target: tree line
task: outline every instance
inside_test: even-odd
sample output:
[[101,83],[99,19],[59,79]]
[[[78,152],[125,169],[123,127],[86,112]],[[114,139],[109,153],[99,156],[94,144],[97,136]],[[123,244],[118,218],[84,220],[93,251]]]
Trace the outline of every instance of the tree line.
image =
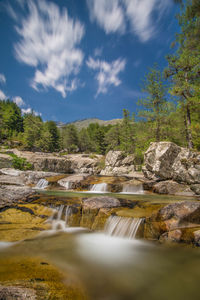
[[91,124],[86,128],[79,130],[72,124],[66,125],[62,129],[57,128],[56,123],[52,121],[43,122],[41,116],[36,116],[32,113],[22,116],[20,108],[14,103],[8,100],[0,101],[0,137],[1,143],[15,142],[25,149],[50,152],[59,151],[64,151],[68,153],[75,153],[80,152],[104,154],[110,150],[122,150],[128,153],[134,153],[139,164],[142,162],[144,152],[152,141],[172,141],[179,145],[193,149],[200,150],[200,4],[199,0],[188,0],[185,4],[181,4],[181,12],[178,18],[180,26],[180,33],[176,34],[176,38],[173,44],[174,49],[174,53],[166,57],[168,65],[164,70],[160,70],[159,66],[155,64],[152,68],[149,69],[144,78],[142,91],[144,95],[143,99],[138,99],[138,111],[137,115],[131,116],[128,110],[124,109],[121,123],[115,125],[101,126],[97,123]]

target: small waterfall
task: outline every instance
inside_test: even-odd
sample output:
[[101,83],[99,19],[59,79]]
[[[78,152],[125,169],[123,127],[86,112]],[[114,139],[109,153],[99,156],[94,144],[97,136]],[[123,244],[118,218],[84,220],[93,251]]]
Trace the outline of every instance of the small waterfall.
[[[64,205],[62,205],[57,209],[57,213],[55,210],[52,217],[50,217],[48,221],[52,224],[52,230],[56,231],[58,230],[62,230],[64,231],[68,226],[68,219],[71,214],[71,207],[69,206],[68,205],[65,209]],[[64,213],[64,219],[63,221],[62,217]]]
[[143,184],[127,184],[123,185],[123,188],[122,193],[127,194],[142,194],[144,193]]
[[108,189],[107,183],[101,183],[99,184],[95,184],[91,187],[90,191],[92,192],[103,193],[108,192],[108,191],[107,187]]
[[107,221],[104,228],[104,232],[109,235],[114,236],[121,237],[125,237],[130,239],[134,239],[140,225],[143,220],[142,218],[129,218],[114,216],[110,216]]
[[36,187],[34,188],[39,189],[45,189],[48,185],[48,181],[45,179],[40,179],[36,185]]
[[72,187],[72,183],[69,181],[64,181],[60,180],[62,181],[57,182],[67,190],[71,189]]

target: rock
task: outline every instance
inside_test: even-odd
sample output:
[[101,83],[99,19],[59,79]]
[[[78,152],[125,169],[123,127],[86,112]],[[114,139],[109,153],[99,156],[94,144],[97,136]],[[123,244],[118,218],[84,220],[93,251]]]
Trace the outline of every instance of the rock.
[[5,175],[0,175],[0,184],[7,184],[22,185],[37,184],[38,181],[43,178],[46,178],[54,176],[58,176],[61,174],[59,173],[50,172],[36,171],[22,171],[10,168],[4,168],[0,170],[0,173]]
[[58,184],[61,186],[65,187],[67,189],[73,189],[80,188],[81,186],[81,182],[86,179],[89,175],[87,174],[75,174],[77,175],[72,175],[62,179],[58,181]]
[[192,184],[196,184],[200,183],[200,153],[196,152],[193,152],[188,149],[180,147],[173,143],[169,142],[155,142],[150,144],[150,146],[146,152],[144,156],[144,163],[143,172],[146,177],[151,180],[173,180],[181,183]]
[[191,185],[190,187],[193,192],[198,195],[200,195],[200,184],[193,184],[195,185]]
[[6,205],[10,205],[21,200],[26,200],[27,198],[28,197],[34,193],[33,189],[29,187],[12,185],[7,185],[9,186],[4,185],[0,185],[0,208],[5,206]]
[[86,209],[94,209],[107,208],[120,207],[121,205],[120,201],[116,198],[107,196],[101,196],[97,197],[92,197],[85,200],[84,200],[83,204],[83,208]]
[[191,190],[189,186],[182,184],[180,184],[174,181],[170,180],[166,181],[162,181],[157,183],[153,185],[153,192],[161,194],[179,195],[182,196],[195,196],[195,193]]
[[11,168],[12,166],[12,157],[6,154],[1,154],[0,152],[0,169],[3,168]]
[[175,229],[181,225],[190,223],[199,224],[200,224],[200,202],[196,201],[180,201],[182,202],[178,202],[171,204],[170,204],[159,210],[159,211],[156,218],[157,221],[164,221],[166,225],[167,231]]
[[36,294],[36,293],[33,289],[17,287],[13,286],[0,286],[0,299],[3,300],[14,300],[12,299],[19,300],[33,300],[37,299]]
[[182,235],[182,231],[179,229],[175,229],[177,230],[171,230],[173,231],[166,232],[163,234],[161,236],[159,240],[159,241],[163,243],[164,242],[175,242],[179,243],[181,240]]
[[195,231],[193,232],[194,238],[194,243],[198,246],[200,246],[200,230]]
[[134,155],[130,155],[126,157],[125,153],[121,151],[109,151],[107,155],[106,156],[105,163],[105,167],[101,172],[100,174],[102,175],[111,176],[116,175],[114,176],[126,175],[134,172],[135,170],[134,163],[135,157]]
[[96,155],[92,158],[88,155],[82,154],[60,155],[57,153],[46,153],[38,152],[20,151],[13,148],[11,152],[20,157],[26,158],[29,163],[31,163],[36,171],[54,172],[59,173],[67,173],[65,174],[74,173],[82,173],[95,174],[99,173],[99,162],[102,158],[102,155]]

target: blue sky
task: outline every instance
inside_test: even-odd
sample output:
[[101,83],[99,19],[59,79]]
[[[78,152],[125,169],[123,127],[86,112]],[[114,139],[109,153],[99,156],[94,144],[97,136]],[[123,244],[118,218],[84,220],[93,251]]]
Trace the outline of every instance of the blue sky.
[[137,101],[142,96],[141,89],[141,84],[147,69],[157,62],[162,70],[166,65],[165,55],[171,52],[170,45],[179,29],[175,16],[179,8],[170,0],[43,0],[0,0],[0,98],[8,98],[16,102],[24,112],[34,111],[42,116],[43,120],[50,120],[68,122],[80,119],[96,117],[105,120],[122,117],[122,109],[126,108],[133,112],[137,111]]

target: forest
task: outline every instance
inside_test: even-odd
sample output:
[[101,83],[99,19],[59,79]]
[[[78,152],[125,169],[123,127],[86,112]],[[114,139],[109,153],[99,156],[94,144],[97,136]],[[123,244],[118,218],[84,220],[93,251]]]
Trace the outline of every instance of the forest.
[[66,125],[59,129],[54,121],[48,121],[44,122],[40,116],[36,116],[34,112],[22,115],[20,108],[13,102],[8,99],[1,99],[0,104],[0,143],[5,146],[12,147],[18,147],[25,150],[49,152],[76,153],[93,153],[104,154],[111,150],[122,150],[126,152],[135,154],[136,160],[138,164],[142,164],[144,153],[152,141],[171,141],[181,146],[196,150],[200,150],[200,4],[199,0],[194,0],[181,5],[181,13],[177,16],[180,27],[180,31],[176,35],[173,45],[171,45],[173,54],[166,55],[167,67],[162,71],[156,63],[147,72],[141,84],[144,97],[141,99],[132,99],[137,102],[138,108],[137,113],[131,116],[128,110],[124,108],[122,119],[119,124],[113,125],[102,126],[96,123],[91,124],[86,128],[79,130],[72,124]]

